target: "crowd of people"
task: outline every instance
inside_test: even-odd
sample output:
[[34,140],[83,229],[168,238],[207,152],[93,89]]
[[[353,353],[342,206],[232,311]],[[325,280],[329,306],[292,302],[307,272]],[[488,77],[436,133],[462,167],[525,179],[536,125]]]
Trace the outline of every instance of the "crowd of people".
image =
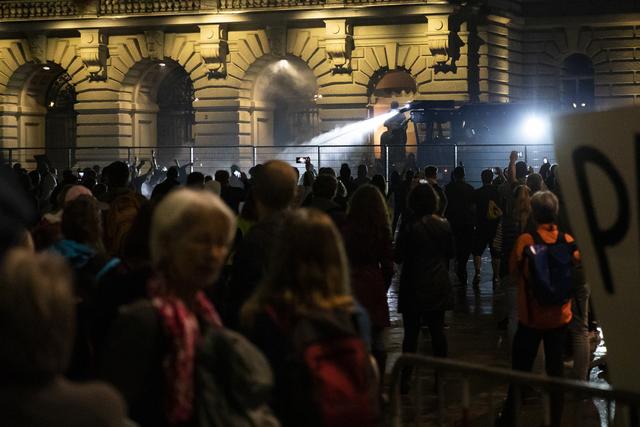
[[[385,388],[386,352],[390,319],[387,294],[394,278],[398,277],[399,307],[404,326],[403,353],[417,353],[421,327],[429,329],[434,356],[448,357],[444,314],[453,307],[453,285],[467,287],[467,264],[471,256],[474,268],[472,287],[479,289],[483,252],[491,251],[494,288],[503,287],[510,296],[505,315],[513,344],[513,369],[531,371],[540,341],[544,341],[547,374],[562,377],[567,330],[572,334],[575,378],[586,379],[589,362],[588,331],[589,291],[579,273],[580,256],[563,213],[556,166],[546,164],[536,174],[512,152],[508,167],[483,170],[481,189],[465,183],[465,168],[458,166],[443,189],[437,166],[395,172],[388,184],[382,175],[370,176],[365,165],[358,166],[355,179],[346,163],[337,172],[307,163],[303,174],[285,162],[271,160],[244,173],[236,167],[207,176],[177,164],[163,171],[152,158],[150,172],[141,175],[141,162],[119,162],[59,174],[43,161],[31,172],[19,164],[3,166],[0,223],[0,369],[3,412],[14,426],[121,426],[131,422],[142,427],[250,425],[269,426],[371,426],[380,424]],[[540,278],[526,249],[537,244],[569,249],[572,293],[550,303],[532,291],[531,283]],[[509,426],[513,415],[514,397],[510,392],[500,421]],[[411,388],[412,371],[402,372],[401,392]],[[562,409],[562,398],[554,399],[553,420],[557,425]]]

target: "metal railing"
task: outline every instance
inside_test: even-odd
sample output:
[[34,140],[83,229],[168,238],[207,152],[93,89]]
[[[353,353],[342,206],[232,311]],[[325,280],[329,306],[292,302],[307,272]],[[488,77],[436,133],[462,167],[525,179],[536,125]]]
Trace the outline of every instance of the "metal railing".
[[[543,418],[534,425],[550,426],[551,422],[550,395],[555,394],[570,395],[577,399],[594,399],[604,401],[603,421],[598,425],[637,426],[637,410],[640,406],[640,393],[618,390],[608,385],[568,380],[498,368],[489,367],[445,359],[415,355],[402,355],[394,365],[391,374],[390,397],[390,426],[397,427],[408,425],[421,426],[424,396],[420,371],[427,370],[437,376],[436,387],[437,403],[436,426],[454,425],[464,427],[475,425],[493,425],[499,409],[494,388],[498,385],[511,385],[514,391],[515,415],[514,427],[521,427],[523,414],[530,416],[522,408],[521,398],[525,391],[533,389],[541,393],[541,410],[536,413]],[[399,389],[404,368],[412,368],[414,377],[418,378],[413,397],[414,407],[412,411],[414,415],[410,420],[403,416],[403,407]],[[486,421],[476,424],[471,419],[471,401],[479,402],[479,396],[472,396],[471,379],[481,380],[483,385],[490,387],[487,397],[487,409],[484,417]],[[446,403],[445,387],[452,383],[459,384],[459,407],[456,411]],[[563,425],[583,426],[582,406],[578,405],[573,409],[577,412],[573,417],[574,423],[568,416],[562,420],[572,422]]]
[[[543,164],[544,158],[553,163],[556,157],[552,145],[505,145],[433,144],[427,145],[389,146],[369,145],[335,145],[329,146],[309,145],[287,146],[264,146],[242,145],[231,146],[199,145],[187,146],[139,147],[126,146],[116,147],[12,148],[0,148],[0,153],[11,162],[21,162],[29,169],[35,168],[34,155],[46,154],[53,166],[59,169],[89,167],[95,164],[103,166],[115,160],[133,162],[136,158],[149,160],[154,149],[160,166],[170,166],[177,160],[182,164],[192,162],[194,170],[212,175],[217,169],[228,169],[233,163],[245,171],[257,164],[273,159],[283,160],[294,165],[296,157],[309,157],[316,168],[329,167],[338,170],[344,162],[354,169],[360,164],[367,165],[372,175],[378,173],[388,178],[394,170],[401,172],[408,167],[423,167],[429,164],[438,166],[444,180],[454,167],[462,163],[465,167],[468,181],[473,184],[478,184],[482,170],[495,167],[505,167],[511,151],[517,151],[522,159],[536,170]],[[297,165],[302,171],[305,165]]]

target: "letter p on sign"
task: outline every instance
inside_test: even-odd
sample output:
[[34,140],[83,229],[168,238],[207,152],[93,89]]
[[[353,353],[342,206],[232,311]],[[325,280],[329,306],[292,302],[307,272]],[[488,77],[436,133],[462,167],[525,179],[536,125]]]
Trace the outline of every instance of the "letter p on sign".
[[588,282],[592,292],[594,305],[602,324],[607,343],[611,379],[616,386],[629,390],[640,391],[640,370],[637,365],[640,358],[640,341],[638,337],[640,300],[640,108],[628,108],[599,113],[576,114],[557,118],[553,124],[554,143],[559,164],[559,178],[562,202],[567,211],[574,234],[581,251]]

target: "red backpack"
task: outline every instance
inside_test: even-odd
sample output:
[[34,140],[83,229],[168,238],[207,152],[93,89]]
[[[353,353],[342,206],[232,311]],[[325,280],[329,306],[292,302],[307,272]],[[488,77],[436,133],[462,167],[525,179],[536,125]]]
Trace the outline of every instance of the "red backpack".
[[376,368],[365,343],[358,333],[354,321],[354,314],[344,310],[319,310],[298,315],[288,321],[282,321],[271,309],[269,315],[290,340],[286,386],[286,394],[291,417],[292,425],[299,425],[323,427],[366,427],[379,425],[380,419],[378,378]]

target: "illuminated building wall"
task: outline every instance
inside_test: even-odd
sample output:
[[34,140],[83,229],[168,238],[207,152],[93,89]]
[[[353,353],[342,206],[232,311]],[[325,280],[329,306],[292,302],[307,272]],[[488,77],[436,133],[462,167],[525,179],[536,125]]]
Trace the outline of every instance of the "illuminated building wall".
[[[527,16],[517,2],[491,2],[492,10],[452,4],[457,2],[358,0],[93,0],[82,1],[48,0],[44,1],[5,1],[0,3],[0,139],[2,147],[43,147],[52,140],[75,138],[77,146],[154,146],[172,122],[158,124],[158,120],[176,120],[176,126],[191,126],[173,138],[179,143],[271,145],[293,141],[274,141],[275,128],[287,135],[279,120],[289,120],[287,127],[312,135],[368,117],[393,99],[446,100],[484,102],[530,101],[571,104],[589,84],[589,75],[573,75],[565,59],[578,52],[592,61],[593,102],[597,108],[635,103],[640,95],[640,16],[629,14],[591,15],[581,18]],[[376,87],[388,72],[406,71],[416,85],[409,93],[388,91],[381,96]],[[285,58],[293,65],[289,81],[278,79],[283,89],[265,86],[265,76]],[[51,125],[56,117],[68,117],[51,100],[74,97],[74,129]],[[184,115],[171,109],[171,105],[186,105]]]

